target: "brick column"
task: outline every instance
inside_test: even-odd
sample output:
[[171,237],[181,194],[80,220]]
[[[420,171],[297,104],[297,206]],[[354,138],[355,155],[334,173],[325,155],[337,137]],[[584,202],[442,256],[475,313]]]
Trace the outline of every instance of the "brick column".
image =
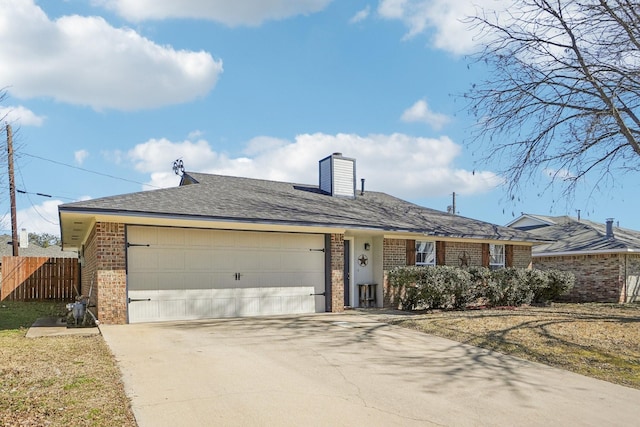
[[124,224],[114,223],[96,223],[85,245],[84,252],[85,263],[82,272],[82,293],[87,296],[91,293],[92,304],[96,305],[98,321],[109,324],[123,324],[127,322],[126,281],[126,256],[125,229]]
[[344,235],[340,234],[332,234],[331,237],[331,305],[331,312],[344,312]]

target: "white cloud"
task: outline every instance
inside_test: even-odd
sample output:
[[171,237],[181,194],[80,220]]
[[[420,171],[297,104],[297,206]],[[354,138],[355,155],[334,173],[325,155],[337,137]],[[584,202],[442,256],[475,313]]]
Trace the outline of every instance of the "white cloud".
[[86,159],[89,155],[89,151],[82,149],[81,150],[75,151],[74,154],[75,161],[78,165],[82,165]]
[[401,134],[360,136],[353,134],[330,135],[319,133],[298,135],[293,142],[269,137],[257,137],[248,142],[242,157],[232,157],[214,151],[207,141],[202,140],[195,143],[190,141],[174,142],[164,139],[153,139],[138,145],[128,152],[128,156],[138,171],[150,174],[149,186],[160,187],[175,186],[179,182],[171,169],[174,160],[181,157],[187,171],[192,171],[311,184],[318,183],[317,166],[319,160],[334,152],[342,152],[345,156],[357,158],[358,179],[366,177],[366,187],[371,190],[382,191],[405,199],[416,200],[426,197],[446,195],[454,191],[460,194],[476,194],[491,190],[502,182],[500,177],[489,171],[471,171],[455,168],[452,163],[460,154],[462,148],[447,137],[433,138],[421,138]]
[[7,85],[10,93],[18,98],[50,97],[61,102],[91,106],[95,109],[108,108],[126,110],[150,108],[186,102],[205,95],[213,88],[222,70],[222,62],[214,60],[209,53],[179,50],[157,44],[130,29],[113,27],[100,17],[64,16],[52,21],[32,0],[0,0],[0,64],[0,81]]
[[408,28],[404,38],[409,39],[421,34],[427,33],[432,37],[431,41],[435,47],[457,54],[469,53],[476,49],[478,42],[473,38],[477,35],[463,20],[470,16],[475,16],[480,9],[505,10],[509,3],[505,0],[478,0],[472,1],[430,0],[381,0],[377,11],[380,16],[385,19],[400,21]]
[[222,23],[229,26],[257,26],[267,20],[280,20],[299,15],[305,15],[318,12],[324,9],[333,0],[210,0],[206,1],[200,0],[96,0],[95,3],[114,11],[126,19],[134,22],[175,18],[183,18],[206,19]]
[[22,106],[9,106],[7,107],[0,107],[0,121],[5,121],[9,123],[13,123],[24,126],[34,126],[38,127],[41,126],[46,118],[45,116],[39,116],[32,111]]
[[425,100],[419,100],[402,113],[401,120],[405,122],[418,122],[427,124],[436,130],[440,130],[451,121],[450,117],[444,114],[432,112]]
[[353,24],[360,22],[368,18],[368,17],[370,13],[370,7],[368,4],[365,8],[359,11],[351,18],[349,22]]
[[60,235],[58,211],[58,206],[64,202],[58,200],[47,200],[38,205],[33,205],[26,209],[19,210],[16,214],[18,229],[26,228],[28,232],[35,233],[47,233],[56,235]]
[[188,139],[193,140],[201,138],[204,134],[205,133],[199,130],[195,130],[188,133]]
[[547,168],[542,171],[543,175],[552,180],[558,179],[563,180],[571,179],[576,177],[576,175],[567,169],[563,168],[561,169],[557,169]]

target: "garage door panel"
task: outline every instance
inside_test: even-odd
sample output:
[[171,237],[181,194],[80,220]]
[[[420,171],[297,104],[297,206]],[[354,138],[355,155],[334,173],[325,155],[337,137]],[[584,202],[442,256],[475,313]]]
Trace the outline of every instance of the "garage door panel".
[[260,271],[260,259],[262,254],[259,250],[251,249],[237,251],[231,254],[235,260],[235,268],[239,273],[245,272]]
[[235,286],[235,281],[234,274],[230,270],[225,272],[212,272],[210,273],[212,284],[212,289],[224,289],[229,288]]
[[212,243],[212,233],[210,230],[188,229],[185,232],[185,246],[187,247],[210,248]]
[[212,256],[210,263],[210,270],[215,271],[229,271],[234,272],[236,271],[236,267],[235,252],[228,250],[214,250]]
[[193,319],[206,318],[211,316],[212,310],[212,298],[196,299],[187,299],[185,309],[187,314],[185,318]]
[[214,246],[218,248],[235,248],[235,241],[234,232],[226,231],[212,231],[211,236],[210,234]]
[[282,249],[282,242],[283,238],[281,234],[275,233],[259,233],[257,237],[258,239],[258,246],[263,249]]
[[158,308],[162,316],[166,320],[179,320],[187,318],[187,314],[186,307],[187,301],[183,299],[168,299],[158,301],[159,308]]
[[255,316],[260,315],[260,298],[257,296],[242,296],[236,298],[236,311],[235,315],[240,317],[247,316]]
[[131,227],[127,229],[127,241],[131,243],[137,244],[141,244],[158,245],[158,228],[154,227],[137,227],[133,228]]
[[264,296],[259,299],[260,305],[260,313],[264,315],[274,315],[279,314],[283,312],[283,298],[275,296]]
[[157,289],[161,291],[171,291],[180,288],[184,287],[185,283],[183,279],[183,275],[178,272],[165,272],[161,274],[157,274]]
[[202,289],[213,289],[213,277],[209,273],[201,271],[197,272],[173,273],[167,275],[167,279],[162,283],[166,286],[162,289],[170,289],[179,286],[189,289],[199,290]]
[[128,251],[128,297],[143,292],[149,300],[129,303],[129,322],[263,315],[324,311],[324,298],[311,295],[324,291],[324,254],[310,249],[321,249],[324,244],[324,236],[278,233],[175,229],[156,227],[128,226],[129,236],[135,236],[141,244],[157,241],[148,247],[131,247]]
[[235,247],[241,249],[248,249],[255,248],[258,244],[260,240],[260,234],[252,232],[244,232],[240,233],[235,233]]
[[198,270],[205,271],[209,271],[211,268],[215,253],[211,250],[206,248],[201,250],[197,250],[189,249],[185,254],[185,269],[191,271]]
[[141,247],[133,247],[128,249],[129,265],[129,272],[142,271],[157,271],[160,265],[157,252]]
[[158,291],[158,278],[159,274],[156,272],[152,273],[142,272],[136,272],[134,273],[129,273],[127,279],[129,283],[135,283],[135,290],[129,290],[129,296],[131,297],[131,292],[142,291]]
[[185,271],[185,253],[182,251],[160,250],[158,253],[159,268],[163,270],[176,270]]
[[161,246],[185,246],[185,239],[186,229],[176,228],[158,228],[157,244]]
[[282,247],[284,249],[298,249],[303,251],[307,251],[310,249],[322,249],[324,246],[324,237],[320,235],[313,235],[293,234],[290,238],[284,239]]
[[283,259],[285,255],[279,252],[263,252],[258,254],[257,264],[256,268],[260,271],[281,271],[283,268]]
[[319,254],[314,252],[311,256],[309,253],[299,252],[294,252],[292,253],[288,253],[288,261],[287,261],[290,265],[290,269],[294,271],[301,271],[318,270],[319,260],[320,258],[324,262],[324,257],[322,253]]

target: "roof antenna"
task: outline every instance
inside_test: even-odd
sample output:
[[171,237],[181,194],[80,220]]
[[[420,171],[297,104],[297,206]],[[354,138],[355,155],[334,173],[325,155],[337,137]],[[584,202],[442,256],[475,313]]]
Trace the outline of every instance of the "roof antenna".
[[181,158],[177,159],[176,159],[173,164],[173,170],[175,174],[181,176],[183,175],[185,170],[183,162]]

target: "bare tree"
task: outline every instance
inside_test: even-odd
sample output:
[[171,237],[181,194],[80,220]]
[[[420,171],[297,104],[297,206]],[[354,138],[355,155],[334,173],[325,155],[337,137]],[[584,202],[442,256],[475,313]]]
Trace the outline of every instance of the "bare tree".
[[595,188],[604,183],[612,183],[620,174],[640,169],[640,16],[640,3],[636,0],[514,0],[510,8],[499,12],[484,10],[468,20],[477,31],[484,48],[474,59],[488,65],[490,78],[474,86],[465,95],[480,124],[472,143],[487,143],[491,154],[485,158],[499,156],[507,165],[502,172],[508,182],[509,195],[513,197],[518,191],[522,182],[534,180],[544,171],[556,182],[560,182],[565,195],[574,195],[577,183],[588,175],[597,178],[589,183]]

